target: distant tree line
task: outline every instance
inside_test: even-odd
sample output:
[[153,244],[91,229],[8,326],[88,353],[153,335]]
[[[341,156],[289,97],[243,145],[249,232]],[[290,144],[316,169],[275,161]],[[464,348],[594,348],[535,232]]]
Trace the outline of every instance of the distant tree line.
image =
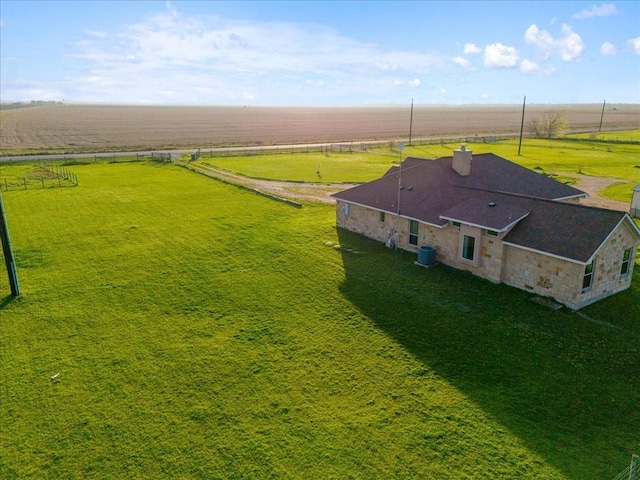
[[31,107],[38,106],[63,105],[63,102],[57,101],[32,100],[28,102],[4,102],[0,103],[0,109],[11,109]]

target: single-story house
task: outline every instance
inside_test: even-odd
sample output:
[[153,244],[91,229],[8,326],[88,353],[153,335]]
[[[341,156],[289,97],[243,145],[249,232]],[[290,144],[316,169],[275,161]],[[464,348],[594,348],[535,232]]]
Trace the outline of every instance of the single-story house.
[[468,271],[497,283],[503,283],[553,299],[575,310],[628,288],[631,282],[637,248],[640,244],[640,231],[627,212],[584,206],[579,203],[586,193],[492,154],[474,155],[462,146],[453,156],[430,160],[409,157],[378,179],[335,194],[337,226],[405,250],[416,251],[425,244],[435,249],[436,262]]

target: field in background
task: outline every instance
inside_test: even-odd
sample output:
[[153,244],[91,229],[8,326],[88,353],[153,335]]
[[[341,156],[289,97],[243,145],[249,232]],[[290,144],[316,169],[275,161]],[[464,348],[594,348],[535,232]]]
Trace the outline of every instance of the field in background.
[[[169,149],[221,147],[233,145],[252,146],[398,139],[409,137],[410,106],[330,107],[194,107],[54,105],[0,111],[0,150],[3,156],[45,152],[52,153],[134,151]],[[518,133],[520,129],[522,105],[478,106],[417,106],[413,110],[412,138],[484,134]],[[640,105],[607,105],[602,126],[604,131],[637,128],[640,123]],[[603,105],[566,105],[571,130],[576,131],[598,131]],[[526,121],[540,116],[543,112],[558,109],[558,105],[529,105],[526,111]]]
[[[630,454],[639,450],[640,396],[637,386],[639,364],[640,272],[637,265],[630,290],[583,309],[579,314],[549,310],[528,300],[530,294],[444,267],[426,270],[413,266],[415,256],[336,229],[334,206],[307,204],[299,210],[167,164],[143,162],[72,166],[82,182],[74,188],[9,191],[4,196],[23,295],[16,300],[0,296],[0,423],[2,427],[0,474],[2,478],[238,478],[609,479],[628,465]],[[0,292],[8,292],[7,277],[0,275]]]

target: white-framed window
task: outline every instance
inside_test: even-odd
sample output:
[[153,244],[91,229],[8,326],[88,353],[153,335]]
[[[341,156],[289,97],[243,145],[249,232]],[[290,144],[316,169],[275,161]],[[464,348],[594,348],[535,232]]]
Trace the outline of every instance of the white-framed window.
[[475,247],[476,237],[469,235],[463,235],[462,242],[462,247],[461,254],[462,258],[472,262],[475,261]]
[[418,241],[419,225],[418,221],[414,220],[410,220],[409,223],[409,244],[416,246],[418,245]]
[[622,263],[621,267],[621,271],[620,275],[622,276],[626,276],[629,274],[631,262],[631,258],[632,248],[624,249]]
[[585,292],[591,289],[593,285],[594,272],[595,268],[595,258],[589,264],[585,265],[585,268],[583,278],[582,292]]
[[344,203],[343,206],[343,213],[345,217],[349,215],[349,205],[348,203]]

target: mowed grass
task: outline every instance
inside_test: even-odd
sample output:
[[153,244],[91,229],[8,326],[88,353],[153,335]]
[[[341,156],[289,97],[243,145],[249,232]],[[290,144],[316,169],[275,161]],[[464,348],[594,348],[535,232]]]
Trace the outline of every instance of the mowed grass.
[[[630,201],[633,187],[640,182],[640,143],[619,143],[617,139],[629,141],[640,137],[640,130],[625,132],[614,132],[607,134],[598,134],[598,141],[577,140],[573,137],[566,139],[524,139],[521,149],[521,155],[518,155],[518,139],[504,140],[493,143],[466,143],[467,147],[475,153],[493,153],[526,167],[547,174],[558,174],[562,180],[571,181],[569,177],[563,178],[563,173],[622,179],[622,185],[613,186],[600,193],[605,197],[623,201]],[[366,182],[379,177],[402,158],[412,156],[422,158],[436,158],[452,155],[453,150],[459,148],[459,144],[435,144],[406,145],[401,154],[396,150],[392,151],[387,147],[372,148],[368,153],[344,153],[334,152],[326,155],[319,152],[241,157],[231,157],[205,158],[201,161],[247,176],[271,179],[329,183],[340,182]]]
[[399,152],[393,152],[389,150],[377,149],[371,152],[363,152],[355,150],[351,153],[338,151],[326,153],[317,152],[303,153],[287,153],[249,156],[245,157],[218,157],[208,158],[204,155],[200,162],[228,170],[249,177],[276,180],[282,180],[299,182],[334,183],[366,182],[380,176],[400,160]]
[[[299,210],[171,165],[139,163],[74,166],[82,184],[73,188],[8,192],[4,197],[23,295],[15,300],[7,296],[0,302],[0,478],[241,478],[608,479],[628,465],[631,453],[639,451],[640,277],[636,268],[631,289],[576,313],[551,311],[530,301],[528,293],[490,283],[444,266],[427,270],[414,267],[415,256],[336,229],[334,207],[308,204]],[[6,276],[0,274],[0,292],[9,292]]]

